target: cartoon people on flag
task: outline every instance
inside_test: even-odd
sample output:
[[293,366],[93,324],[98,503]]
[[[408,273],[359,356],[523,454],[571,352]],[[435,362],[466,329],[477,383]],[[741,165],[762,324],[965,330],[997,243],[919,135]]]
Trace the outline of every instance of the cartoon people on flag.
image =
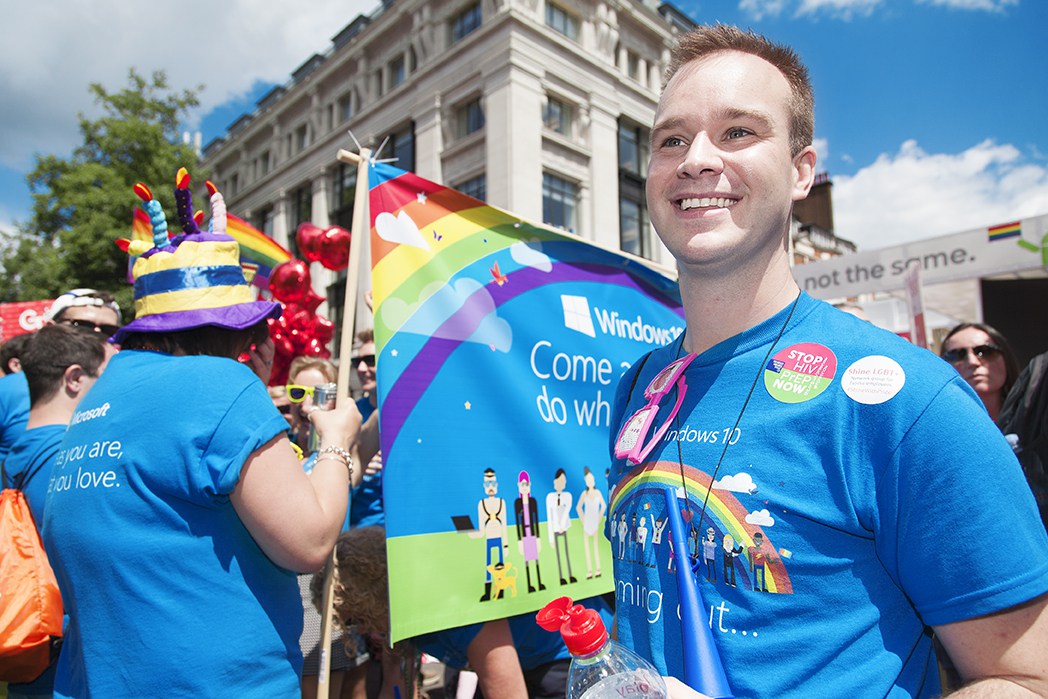
[[[480,601],[489,601],[492,597],[492,574],[498,565],[504,565],[504,550],[508,545],[507,539],[506,508],[505,500],[498,497],[498,483],[494,469],[489,467],[484,471],[483,478],[484,497],[478,502],[478,520],[486,543],[486,565],[485,591]],[[502,594],[501,589],[496,595],[496,599]]]

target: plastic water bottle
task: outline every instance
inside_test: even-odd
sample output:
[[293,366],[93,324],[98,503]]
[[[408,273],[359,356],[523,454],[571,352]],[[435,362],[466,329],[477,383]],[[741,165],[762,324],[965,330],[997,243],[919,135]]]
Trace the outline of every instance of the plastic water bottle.
[[549,631],[559,631],[572,657],[569,670],[567,699],[667,699],[668,693],[663,679],[649,662],[628,648],[611,640],[598,612],[574,603],[567,597],[561,597],[547,604],[537,615],[537,624]]

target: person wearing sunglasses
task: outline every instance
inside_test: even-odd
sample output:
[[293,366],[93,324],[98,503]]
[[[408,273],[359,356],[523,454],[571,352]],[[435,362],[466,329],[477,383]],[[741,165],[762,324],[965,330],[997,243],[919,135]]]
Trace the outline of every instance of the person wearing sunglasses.
[[940,356],[952,365],[979,396],[992,419],[996,421],[1008,392],[1014,384],[1019,371],[1018,362],[1008,343],[1002,334],[992,327],[982,323],[961,323],[950,330],[942,341]]
[[360,414],[350,400],[333,410],[309,413],[321,441],[311,474],[306,474],[286,435],[287,425],[266,391],[275,351],[266,322],[282,313],[281,304],[261,299],[243,277],[237,241],[226,233],[226,210],[221,194],[209,183],[212,217],[206,232],[195,221],[188,172],[178,172],[175,193],[182,233],[171,239],[163,208],[143,183],[134,188],[154,226],[152,240],[117,241],[134,259],[135,318],[111,338],[122,346],[73,414],[54,465],[40,530],[70,618],[55,674],[55,697],[134,697],[167,696],[293,697],[300,695],[302,604],[295,573],[320,570],[330,556],[345,519],[349,489],[356,476],[350,453],[359,434]]
[[[288,373],[288,382],[283,391],[290,408],[290,433],[292,441],[304,451],[303,466],[308,472],[312,470],[315,454],[307,453],[311,423],[309,417],[314,408],[315,386],[337,382],[337,368],[330,360],[316,357],[299,356],[292,360]],[[311,600],[310,587],[316,573],[299,575],[299,587],[304,609],[303,631],[300,644],[304,659],[301,692],[303,699],[315,697],[320,669],[321,618]],[[348,654],[340,630],[336,630],[332,637],[330,656],[329,690],[332,696],[339,696],[350,685],[362,685],[366,679],[366,662],[369,656],[366,652]]]
[[[667,565],[668,550],[658,552],[654,568],[620,551],[614,561],[618,639],[653,662],[668,681],[674,699],[706,695],[746,697],[932,697],[941,694],[933,633],[969,684],[952,696],[1048,696],[1048,604],[1048,539],[1014,455],[972,389],[934,354],[801,292],[792,274],[789,241],[793,203],[806,197],[815,179],[814,98],[807,70],[794,50],[734,26],[700,26],[682,35],[672,51],[653,125],[646,191],[650,221],[676,262],[686,329],[676,340],[641,357],[621,376],[611,417],[610,524],[633,512],[669,519],[677,566]],[[688,529],[715,532],[714,566],[727,564],[729,575],[711,579],[688,559]]]
[[91,289],[82,288],[65,292],[54,301],[44,316],[45,322],[64,324],[86,332],[98,333],[108,338],[116,334],[122,323],[122,313],[112,294],[108,292]]
[[[48,490],[53,487],[52,471],[62,438],[81,400],[95,383],[104,369],[109,356],[104,336],[79,332],[64,325],[47,324],[34,333],[25,336],[28,340],[20,354],[22,371],[27,379],[31,403],[26,429],[14,444],[0,467],[3,474],[2,488],[17,488],[24,493],[38,531],[43,519]],[[30,682],[8,685],[8,698],[52,696],[55,668],[53,662],[42,674]]]
[[[372,328],[364,328],[356,333],[357,345],[350,362],[356,372],[362,394],[356,401],[364,423],[362,431],[367,438],[376,442],[378,438],[378,401],[374,333]],[[384,526],[385,522],[382,494],[382,456],[375,443],[375,453],[368,461],[363,473],[361,483],[353,490],[351,510],[351,527]]]

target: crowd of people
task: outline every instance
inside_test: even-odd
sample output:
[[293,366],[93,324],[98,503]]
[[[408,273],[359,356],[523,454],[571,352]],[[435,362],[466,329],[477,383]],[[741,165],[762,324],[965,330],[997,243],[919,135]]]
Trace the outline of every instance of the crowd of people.
[[[606,615],[619,640],[650,660],[668,680],[673,699],[701,697],[684,655],[692,629],[677,611],[685,602],[675,567],[626,552],[627,521],[672,522],[657,461],[676,463],[678,500],[694,535],[693,561],[706,567],[703,588],[717,653],[736,696],[939,696],[1048,696],[1048,536],[1037,512],[1048,504],[1043,452],[1047,354],[1022,371],[1004,336],[984,323],[961,323],[944,335],[939,357],[867,322],[856,306],[836,308],[803,294],[791,275],[787,239],[793,202],[805,198],[814,180],[813,95],[806,68],[793,50],[750,32],[721,25],[691,30],[675,46],[652,130],[647,196],[652,225],[676,261],[687,328],[673,343],[642,356],[620,379],[611,425],[608,484],[650,483],[607,502],[597,491],[585,535],[594,536],[602,516],[613,550],[614,598],[584,601]],[[318,406],[320,388],[338,381],[334,363],[305,356],[292,361],[286,386],[267,389],[274,351],[266,322],[281,312],[278,303],[257,299],[240,274],[236,242],[225,233],[222,195],[209,187],[214,225],[204,232],[192,217],[191,197],[180,176],[176,195],[183,234],[169,241],[163,211],[145,187],[146,208],[156,232],[152,246],[136,250],[134,318],[126,324],[111,294],[73,289],[55,300],[40,331],[11,339],[0,348],[0,448],[5,486],[24,490],[60,586],[67,619],[58,659],[36,681],[8,687],[10,698],[114,696],[315,697],[324,654],[320,646],[322,569],[335,549],[335,639],[329,695],[359,699],[415,697],[421,651],[466,674],[487,699],[564,696],[569,658],[563,643],[524,615],[428,634],[391,647],[374,334],[358,332],[353,357],[361,397]],[[659,441],[651,417],[662,401],[665,424],[731,428],[738,438],[724,444]],[[761,515],[761,531],[728,529],[727,498]],[[811,378],[805,394],[776,394],[770,371]],[[738,469],[727,464],[748,464],[746,492],[714,496],[715,487]],[[587,577],[602,575],[600,553],[586,546]],[[749,560],[748,574],[735,577],[738,559]],[[752,533],[748,549],[732,534]],[[599,488],[587,468],[587,493]]]

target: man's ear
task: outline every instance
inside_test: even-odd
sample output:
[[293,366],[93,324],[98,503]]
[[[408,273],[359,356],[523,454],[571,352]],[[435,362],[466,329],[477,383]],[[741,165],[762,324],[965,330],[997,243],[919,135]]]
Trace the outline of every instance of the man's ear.
[[87,372],[78,364],[72,364],[64,371],[64,387],[67,393],[74,395],[78,395],[82,389],[83,383],[83,379],[88,377]]
[[815,149],[811,146],[807,146],[793,158],[793,164],[795,169],[796,177],[793,195],[793,201],[799,201],[805,199],[814,183],[815,171],[817,156]]

